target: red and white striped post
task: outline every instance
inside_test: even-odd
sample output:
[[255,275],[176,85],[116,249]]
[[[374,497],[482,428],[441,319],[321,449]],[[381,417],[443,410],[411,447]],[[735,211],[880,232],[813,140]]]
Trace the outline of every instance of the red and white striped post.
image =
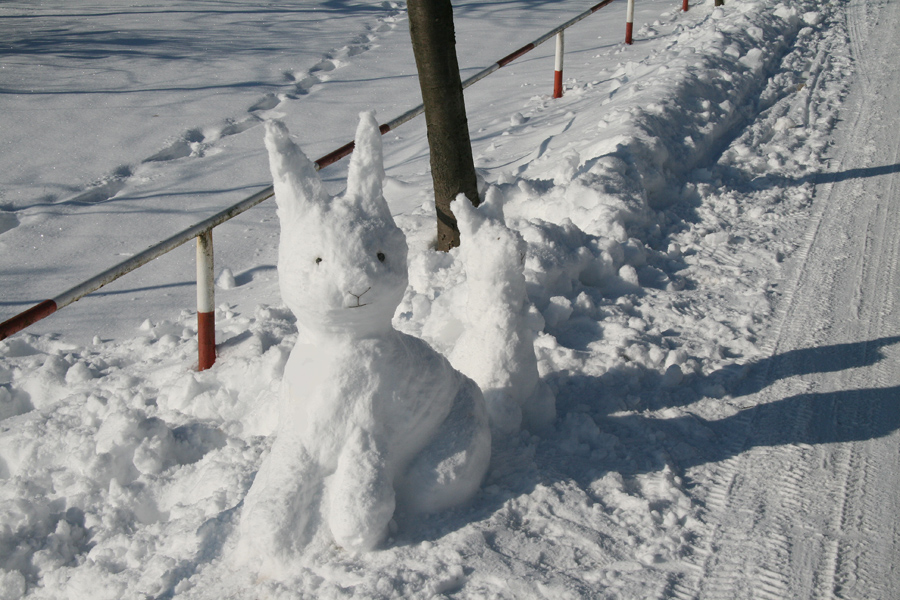
[[553,98],[556,99],[563,97],[563,66],[564,44],[564,32],[560,31],[556,36],[556,50],[555,59],[554,82]]
[[626,34],[625,43],[630,46],[633,42],[633,36],[634,4],[634,0],[628,0],[627,6],[626,23]]
[[211,368],[216,359],[215,338],[215,312],[213,247],[212,228],[197,237],[196,265],[197,269],[197,302],[198,324],[198,351],[199,355],[198,370],[202,371]]

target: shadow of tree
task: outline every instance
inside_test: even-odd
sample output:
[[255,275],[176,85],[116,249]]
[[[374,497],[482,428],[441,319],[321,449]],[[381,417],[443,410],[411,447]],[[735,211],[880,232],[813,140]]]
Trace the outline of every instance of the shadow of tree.
[[[883,348],[900,342],[900,336],[890,336],[874,340],[792,350],[757,361],[748,365],[749,373],[738,385],[731,386],[731,391],[736,395],[747,395],[755,393],[777,380],[799,375],[815,373],[828,373],[863,367],[872,366],[884,358]],[[724,378],[727,383],[728,369],[710,374],[710,378]]]
[[[595,400],[586,404],[600,431],[616,436],[619,441],[615,452],[593,467],[630,474],[659,470],[667,463],[680,472],[694,466],[724,460],[753,447],[793,444],[823,444],[880,438],[900,429],[900,387],[840,390],[796,395],[739,410],[731,416],[718,420],[710,420],[691,414],[670,418],[622,411],[602,388],[602,378],[576,377],[557,382],[564,413],[560,414],[561,421],[583,409],[591,395]],[[656,375],[656,389],[642,392],[648,406],[664,414],[666,408],[682,406],[703,398],[705,389],[727,390],[733,398],[755,394],[778,381],[795,376],[836,372],[873,366],[885,358],[884,348],[900,343],[900,336],[889,336],[872,340],[792,350],[747,365],[724,368],[704,377],[687,378],[677,389],[665,390]],[[659,457],[657,444],[645,443],[649,440],[662,440],[668,455]],[[565,469],[568,476],[579,478],[577,469]],[[640,373],[636,377],[653,381],[650,373]]]
[[750,187],[756,190],[764,190],[778,187],[799,186],[807,183],[820,184],[835,183],[853,179],[860,179],[900,173],[900,163],[896,164],[862,168],[855,168],[837,172],[825,172],[815,173],[796,178],[786,177],[773,174],[768,174],[752,179],[749,183]]
[[[661,469],[667,461],[682,472],[691,467],[725,460],[755,447],[772,447],[797,444],[814,445],[869,440],[883,437],[900,429],[900,386],[886,388],[858,389],[795,395],[769,403],[757,405],[720,420],[707,420],[694,415],[682,416],[670,419],[648,417],[634,414],[606,417],[600,426],[615,431],[651,431],[655,438],[664,440],[668,456],[636,463],[619,463],[617,470],[627,475]],[[608,471],[612,465],[605,465]]]

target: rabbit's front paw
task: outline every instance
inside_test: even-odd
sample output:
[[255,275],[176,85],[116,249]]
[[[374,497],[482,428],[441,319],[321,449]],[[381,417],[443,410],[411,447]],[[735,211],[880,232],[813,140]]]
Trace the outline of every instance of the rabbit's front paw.
[[282,449],[289,444],[276,443],[272,453],[262,465],[244,502],[240,524],[240,541],[236,557],[239,563],[270,567],[285,564],[296,551],[307,543],[311,533],[314,510],[322,491],[321,475],[308,453],[301,446],[292,452]]
[[339,458],[337,470],[330,486],[330,508],[329,525],[336,543],[350,552],[364,552],[375,548],[386,536],[389,524],[395,510],[395,494],[383,455],[370,434],[357,430],[348,441]]

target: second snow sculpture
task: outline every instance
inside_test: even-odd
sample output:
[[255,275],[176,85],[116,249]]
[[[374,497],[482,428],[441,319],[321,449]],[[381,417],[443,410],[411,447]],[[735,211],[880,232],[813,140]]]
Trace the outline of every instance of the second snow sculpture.
[[484,395],[492,427],[497,434],[507,435],[518,432],[521,426],[535,433],[550,427],[555,419],[555,397],[547,384],[540,379],[534,349],[534,331],[530,323],[534,309],[528,299],[524,271],[526,244],[521,235],[506,225],[499,192],[493,187],[488,189],[485,200],[477,209],[462,196],[453,201],[462,240],[458,255],[465,266],[468,297],[465,328],[453,349],[451,360],[455,366],[478,383]]
[[404,234],[395,224],[382,194],[383,171],[380,134],[373,113],[361,114],[345,195],[334,198],[327,193],[311,162],[291,140],[286,127],[278,121],[266,122],[266,141],[281,226],[278,271],[283,300],[297,317],[300,338],[285,367],[277,436],[245,499],[240,526],[239,559],[271,571],[289,562],[320,532],[330,536],[339,546],[354,552],[371,550],[385,537],[397,505],[413,511],[432,512],[470,499],[482,482],[490,458],[490,436],[482,393],[474,382],[451,367],[448,361],[421,340],[394,330],[391,319],[407,288],[407,246]]

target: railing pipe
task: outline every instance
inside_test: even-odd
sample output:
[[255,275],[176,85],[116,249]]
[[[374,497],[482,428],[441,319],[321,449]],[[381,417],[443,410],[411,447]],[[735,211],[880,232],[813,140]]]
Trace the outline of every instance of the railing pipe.
[[555,57],[554,80],[553,98],[556,99],[563,97],[563,68],[564,46],[564,31],[560,31],[556,37],[556,52]]
[[545,42],[557,34],[596,12],[602,8],[612,3],[615,0],[604,0],[561,25],[548,32],[534,41],[522,47],[510,54],[478,73],[463,82],[463,89],[477,82],[500,68],[504,67]]
[[59,308],[53,300],[44,300],[38,304],[1,323],[0,324],[0,341],[40,320],[54,313]]
[[124,275],[193,239],[258,204],[274,194],[273,186],[269,187],[222,211],[150,247],[145,250],[64,292],[49,300],[46,300],[0,324],[0,340],[4,339],[65,306],[100,288]]

